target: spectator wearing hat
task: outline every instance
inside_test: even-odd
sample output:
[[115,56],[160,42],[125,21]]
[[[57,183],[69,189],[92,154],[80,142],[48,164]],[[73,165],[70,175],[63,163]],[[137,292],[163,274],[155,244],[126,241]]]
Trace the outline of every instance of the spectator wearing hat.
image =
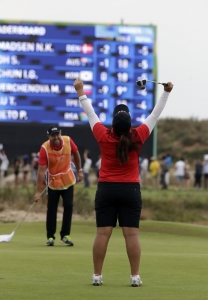
[[140,254],[141,252],[138,231],[142,204],[139,180],[139,169],[138,158],[143,144],[149,136],[155,125],[157,120],[165,105],[173,85],[169,82],[167,87],[164,87],[164,92],[152,112],[144,122],[144,123],[135,128],[131,128],[131,116],[128,107],[123,104],[117,105],[114,109],[113,113],[112,128],[109,129],[102,125],[92,106],[91,102],[84,93],[83,83],[80,79],[76,79],[74,83],[75,90],[76,90],[82,107],[88,117],[93,134],[99,145],[102,159],[95,199],[95,205],[97,232],[93,247],[93,251],[94,273],[92,279],[92,285],[102,285],[102,269],[107,249],[108,243],[114,227],[116,226],[117,222],[122,229],[125,240],[127,253],[129,260],[131,272],[130,279],[131,286],[140,286],[142,282],[139,275]]
[[81,166],[81,160],[78,148],[72,139],[68,136],[61,136],[61,130],[57,125],[52,125],[47,131],[48,141],[42,144],[39,154],[39,162],[36,186],[36,191],[34,197],[35,202],[39,201],[42,190],[42,183],[44,183],[46,171],[47,173],[48,198],[46,222],[47,238],[47,246],[54,246],[57,218],[57,210],[60,197],[61,195],[63,202],[63,212],[62,225],[60,233],[60,242],[69,246],[74,246],[70,236],[72,215],[74,185],[76,182],[76,178],[70,164],[71,160],[71,155],[73,154],[75,166],[76,166],[78,179],[80,182],[83,178],[83,174]]

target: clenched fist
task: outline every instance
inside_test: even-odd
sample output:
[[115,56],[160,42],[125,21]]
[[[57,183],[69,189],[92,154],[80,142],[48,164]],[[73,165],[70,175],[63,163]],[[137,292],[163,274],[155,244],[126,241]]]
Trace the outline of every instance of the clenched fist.
[[166,83],[169,85],[166,87],[164,87],[164,90],[167,92],[171,92],[171,91],[173,88],[173,84],[170,82]]
[[84,95],[83,84],[82,80],[78,78],[74,81],[74,87],[79,97],[83,95]]

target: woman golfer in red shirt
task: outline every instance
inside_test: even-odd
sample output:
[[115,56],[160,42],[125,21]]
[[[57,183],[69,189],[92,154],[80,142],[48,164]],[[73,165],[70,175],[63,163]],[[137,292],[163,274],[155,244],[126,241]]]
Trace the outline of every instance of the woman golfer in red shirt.
[[108,243],[114,227],[116,226],[117,220],[119,225],[122,229],[125,240],[127,253],[130,265],[131,274],[130,279],[131,286],[137,287],[143,284],[139,275],[139,269],[141,250],[138,234],[140,217],[142,206],[142,202],[140,190],[139,177],[138,156],[145,141],[149,136],[155,125],[159,116],[164,108],[173,86],[171,82],[168,83],[153,110],[144,123],[135,128],[131,128],[131,118],[128,107],[123,104],[118,105],[114,108],[112,124],[112,128],[109,129],[102,125],[98,117],[95,113],[90,101],[84,93],[83,82],[79,79],[75,79],[74,86],[79,98],[82,107],[88,117],[93,134],[99,144],[102,159],[100,168],[98,185],[95,200],[95,205],[97,232],[93,247],[93,253],[94,273],[92,279],[92,284],[97,286],[102,284],[102,268],[107,249]]

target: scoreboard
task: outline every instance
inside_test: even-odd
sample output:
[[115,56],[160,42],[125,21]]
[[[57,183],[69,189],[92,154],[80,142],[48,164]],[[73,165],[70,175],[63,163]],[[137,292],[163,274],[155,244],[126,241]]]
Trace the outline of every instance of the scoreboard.
[[153,83],[148,82],[145,90],[140,90],[136,85],[137,80],[145,79],[154,80],[156,71],[155,66],[155,50],[156,30],[154,26],[113,25],[63,24],[52,24],[31,22],[25,23],[0,21],[0,122],[27,123],[55,123],[61,126],[72,127],[76,125],[83,125],[88,123],[87,117],[80,106],[73,84],[74,80],[79,77],[83,80],[85,93],[91,101],[95,111],[103,124],[111,126],[113,109],[118,104],[124,103],[129,106],[133,125],[141,123],[150,113],[154,105],[155,92]]

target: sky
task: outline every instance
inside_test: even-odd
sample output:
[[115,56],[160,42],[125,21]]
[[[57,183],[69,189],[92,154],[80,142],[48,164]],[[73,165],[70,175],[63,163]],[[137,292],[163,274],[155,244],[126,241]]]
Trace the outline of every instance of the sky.
[[[192,118],[200,120],[208,119],[208,98],[207,94],[208,84],[208,78],[207,74],[208,70],[208,19],[207,15],[208,9],[208,0],[176,0],[172,1],[168,0],[104,0],[106,1],[95,0],[0,0],[1,5],[0,12],[0,20],[13,20],[47,22],[57,21],[70,23],[73,22],[84,23],[119,24],[122,22],[127,25],[147,25],[151,24],[157,26],[157,43],[156,47],[157,59],[157,80],[160,82],[166,82],[171,81],[174,86],[165,109],[162,113],[161,118]],[[157,85],[157,101],[163,90],[163,86]]]

